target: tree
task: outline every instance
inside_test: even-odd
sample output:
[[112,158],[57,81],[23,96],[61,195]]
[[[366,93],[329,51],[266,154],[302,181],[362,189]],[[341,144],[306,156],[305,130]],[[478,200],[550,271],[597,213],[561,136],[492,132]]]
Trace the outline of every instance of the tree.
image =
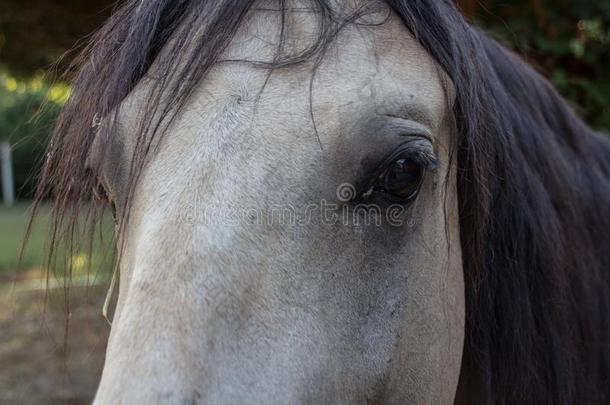
[[[0,63],[2,67],[13,75],[23,78],[30,77],[42,70],[46,70],[57,61],[69,50],[74,48],[78,41],[83,39],[103,23],[112,12],[115,2],[107,0],[2,0],[0,7]],[[57,67],[64,70],[68,63],[62,63]]]
[[69,93],[69,89],[67,85],[58,84],[51,86],[44,82],[43,78],[38,76],[28,81],[21,81],[4,73],[0,73],[0,141],[8,141],[12,149],[15,180],[15,188],[17,192],[17,196],[22,198],[31,196],[36,180],[37,169],[44,155],[44,151],[58,113]]
[[519,53],[542,72],[546,76],[550,78],[559,90],[572,104],[585,120],[597,128],[610,132],[610,0],[514,0],[509,2],[496,0],[458,0],[458,4],[469,19],[476,25],[484,27],[506,45]]

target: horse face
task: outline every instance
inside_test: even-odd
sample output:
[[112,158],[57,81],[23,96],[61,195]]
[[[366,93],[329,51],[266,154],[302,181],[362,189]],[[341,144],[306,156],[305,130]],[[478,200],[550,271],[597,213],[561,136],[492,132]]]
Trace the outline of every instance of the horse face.
[[[129,223],[123,224],[120,293],[96,403],[370,403],[452,403],[459,375],[463,339],[464,297],[457,210],[456,179],[450,164],[449,126],[452,100],[451,86],[428,55],[397,18],[386,10],[381,24],[351,24],[343,28],[318,62],[313,59],[271,71],[247,62],[219,62],[205,78],[151,155],[131,199]],[[273,60],[277,51],[278,12],[253,10],[220,60]],[[146,84],[135,90],[120,109],[120,151],[109,167],[120,168],[108,177],[120,199],[133,144],[129,131],[144,119],[137,108],[146,99]],[[318,27],[312,13],[296,11],[288,14],[286,53],[305,48]]]

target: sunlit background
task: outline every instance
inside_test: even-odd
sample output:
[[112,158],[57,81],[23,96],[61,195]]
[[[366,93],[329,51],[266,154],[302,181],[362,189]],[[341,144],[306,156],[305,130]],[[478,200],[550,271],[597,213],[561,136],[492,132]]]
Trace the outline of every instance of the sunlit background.
[[[108,327],[101,314],[102,303],[108,283],[111,265],[99,251],[89,258],[85,251],[71,254],[73,276],[71,280],[64,279],[61,272],[47,275],[44,270],[46,221],[47,206],[43,206],[41,218],[32,230],[30,241],[20,262],[19,252],[28,219],[30,202],[40,163],[57,115],[70,94],[70,70],[63,76],[76,52],[86,43],[88,35],[103,23],[117,3],[105,0],[0,0],[0,147],[2,182],[0,209],[0,403],[38,404],[59,403],[77,404],[91,402],[102,366]],[[470,21],[489,31],[501,41],[522,55],[551,80],[582,117],[598,130],[610,133],[610,0],[458,0],[459,5]]]

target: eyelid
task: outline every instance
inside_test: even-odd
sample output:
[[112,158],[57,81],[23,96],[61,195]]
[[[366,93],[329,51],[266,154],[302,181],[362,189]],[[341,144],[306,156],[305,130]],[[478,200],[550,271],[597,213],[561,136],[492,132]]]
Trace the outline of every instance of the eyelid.
[[423,137],[432,143],[432,131],[428,126],[420,122],[400,117],[390,115],[386,115],[384,125],[383,131],[402,136],[418,136]]
[[412,138],[402,144],[391,154],[383,161],[378,170],[378,171],[382,170],[394,161],[402,157],[410,159],[421,165],[423,169],[430,171],[435,171],[438,166],[439,161],[434,152],[431,139],[425,136],[409,134],[411,135],[404,135]]

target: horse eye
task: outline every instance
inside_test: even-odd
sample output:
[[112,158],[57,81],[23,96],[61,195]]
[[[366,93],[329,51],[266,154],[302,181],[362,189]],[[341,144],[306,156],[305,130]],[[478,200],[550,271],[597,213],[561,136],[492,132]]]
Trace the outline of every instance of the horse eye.
[[372,192],[381,192],[394,199],[404,202],[409,202],[417,196],[423,180],[424,170],[421,165],[410,159],[402,158],[393,161],[383,170],[373,184],[368,194]]
[[107,189],[100,181],[97,185],[93,191],[93,196],[96,202],[109,205],[111,212],[111,214],[116,224],[117,220],[116,211],[116,207],[115,202],[111,199]]

